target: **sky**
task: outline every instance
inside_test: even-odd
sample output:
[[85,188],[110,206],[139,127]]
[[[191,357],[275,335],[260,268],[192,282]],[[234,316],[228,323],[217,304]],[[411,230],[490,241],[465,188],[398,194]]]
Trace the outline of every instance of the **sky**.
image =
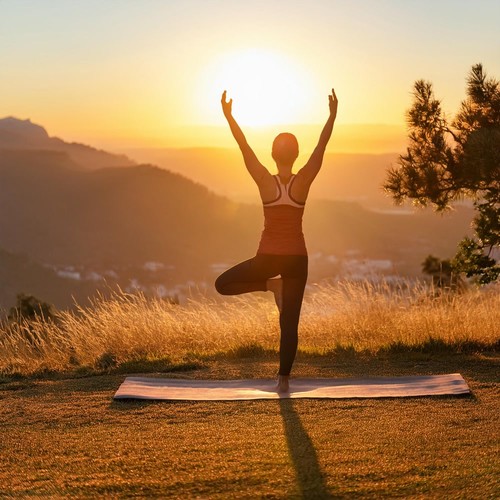
[[500,78],[500,3],[496,0],[265,0],[0,0],[0,117],[12,115],[44,125],[50,135],[107,148],[223,146],[232,145],[220,108],[220,95],[225,88],[233,101],[233,115],[256,141],[274,130],[301,128],[318,133],[328,114],[328,94],[333,86],[339,98],[337,125],[351,145],[356,143],[356,124],[385,124],[379,130],[405,130],[405,111],[410,106],[412,83],[421,78],[432,81],[437,96],[450,116],[456,111],[464,94],[466,76],[472,65],[481,61],[489,75]]

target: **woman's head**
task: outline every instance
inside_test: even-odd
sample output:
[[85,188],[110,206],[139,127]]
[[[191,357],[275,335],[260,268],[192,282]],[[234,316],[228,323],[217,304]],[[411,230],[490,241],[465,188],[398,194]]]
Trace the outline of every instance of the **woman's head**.
[[290,133],[281,133],[274,139],[272,149],[272,158],[279,164],[289,165],[291,166],[297,158],[299,153],[298,141],[294,135]]

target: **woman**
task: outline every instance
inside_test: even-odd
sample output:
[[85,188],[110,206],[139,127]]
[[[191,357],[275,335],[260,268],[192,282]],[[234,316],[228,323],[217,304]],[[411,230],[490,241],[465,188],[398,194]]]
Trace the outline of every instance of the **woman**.
[[309,160],[296,174],[292,174],[292,167],[299,153],[297,140],[294,135],[287,133],[280,134],[275,138],[272,148],[272,156],[277,165],[278,175],[273,175],[262,165],[249,145],[241,129],[232,115],[232,99],[226,101],[226,91],[223,92],[221,102],[223,112],[242,153],[246,167],[258,187],[263,204],[265,223],[256,256],[231,268],[218,277],[215,284],[217,291],[225,296],[258,291],[273,291],[280,314],[280,363],[277,388],[278,392],[287,392],[289,388],[289,376],[296,354],[298,342],[298,324],[308,270],[308,258],[302,228],[302,218],[305,204],[311,184],[320,170],[327,144],[331,136],[337,112],[338,101],[333,89],[329,99],[330,114],[320,136],[319,141]]

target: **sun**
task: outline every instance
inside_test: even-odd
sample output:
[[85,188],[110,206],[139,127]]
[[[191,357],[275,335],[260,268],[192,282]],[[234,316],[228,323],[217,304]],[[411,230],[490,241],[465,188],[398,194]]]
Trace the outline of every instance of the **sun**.
[[308,104],[314,89],[306,69],[297,62],[281,53],[260,49],[244,49],[222,55],[208,65],[203,76],[199,96],[204,98],[201,105],[211,122],[220,121],[220,96],[223,90],[227,90],[228,98],[233,98],[233,114],[240,124],[255,126],[265,126],[279,124],[305,122],[308,111]]

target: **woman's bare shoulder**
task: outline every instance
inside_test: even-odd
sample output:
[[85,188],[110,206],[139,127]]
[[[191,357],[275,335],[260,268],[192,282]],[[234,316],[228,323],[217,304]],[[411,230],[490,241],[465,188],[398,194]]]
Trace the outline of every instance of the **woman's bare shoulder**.
[[260,195],[263,202],[266,202],[275,198],[276,196],[276,192],[278,188],[276,176],[267,171],[267,175],[263,176],[258,182],[256,181],[257,185],[259,189]]

